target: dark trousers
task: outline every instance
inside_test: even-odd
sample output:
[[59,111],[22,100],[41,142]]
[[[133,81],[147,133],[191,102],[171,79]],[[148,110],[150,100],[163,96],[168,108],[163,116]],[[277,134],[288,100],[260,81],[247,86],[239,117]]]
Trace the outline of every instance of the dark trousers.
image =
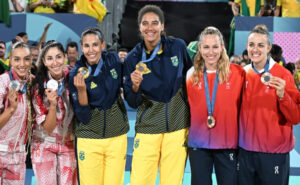
[[238,163],[239,161],[239,169],[238,173],[239,179],[239,185],[288,185],[289,179],[290,160],[289,153],[279,154],[273,154],[257,152],[247,151],[241,148],[239,151]]
[[237,185],[238,180],[237,173],[237,150],[233,149],[209,149],[193,148],[189,148],[189,156],[191,168],[191,185],[212,185],[212,178],[211,178],[213,170],[214,165],[218,185]]

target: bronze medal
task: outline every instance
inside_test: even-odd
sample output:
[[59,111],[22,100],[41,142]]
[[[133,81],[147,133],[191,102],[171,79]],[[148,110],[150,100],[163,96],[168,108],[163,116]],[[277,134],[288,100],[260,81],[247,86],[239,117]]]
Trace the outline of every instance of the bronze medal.
[[84,79],[88,78],[90,74],[89,70],[85,67],[80,67],[77,72],[77,73],[81,73],[84,77]]
[[21,86],[19,82],[20,81],[14,80],[12,81],[11,81],[9,85],[9,89],[12,89],[17,91],[20,90],[20,86]]
[[262,74],[261,78],[261,82],[266,85],[269,85],[269,83],[271,79],[272,75],[270,74],[272,73],[266,72]]
[[208,128],[213,128],[215,125],[215,118],[212,116],[208,116],[207,120],[207,124]]

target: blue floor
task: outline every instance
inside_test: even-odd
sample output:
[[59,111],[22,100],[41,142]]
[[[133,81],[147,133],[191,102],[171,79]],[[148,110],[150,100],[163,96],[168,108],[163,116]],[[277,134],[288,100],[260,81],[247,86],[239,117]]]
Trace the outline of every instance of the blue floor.
[[[127,104],[128,116],[130,126],[130,130],[127,134],[128,138],[127,157],[125,172],[124,185],[129,185],[130,183],[130,173],[132,157],[133,147],[134,136],[135,134],[134,128],[136,116],[136,113],[134,109],[130,108],[129,109]],[[290,154],[291,158],[291,162],[290,181],[289,185],[300,185],[300,153],[297,147]],[[186,167],[183,181],[183,185],[190,185],[191,183],[191,177],[189,160],[188,159]],[[26,180],[25,185],[36,185],[35,177],[34,176],[32,169],[27,169],[26,174]],[[300,125],[294,127],[294,134],[296,138],[298,133],[300,136]],[[214,173],[213,176],[213,185],[217,185]],[[159,178],[157,178],[156,185],[160,184],[159,183]],[[300,139],[297,140],[300,141]]]

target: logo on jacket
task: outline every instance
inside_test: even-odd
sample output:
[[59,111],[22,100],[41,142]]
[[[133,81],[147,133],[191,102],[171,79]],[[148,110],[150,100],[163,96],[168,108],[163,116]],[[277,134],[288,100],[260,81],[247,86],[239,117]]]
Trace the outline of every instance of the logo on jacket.
[[90,87],[92,89],[96,88],[97,86],[97,84],[92,81]]
[[177,67],[179,62],[177,61],[179,61],[177,56],[173,56],[172,58],[171,56],[171,61],[173,66],[176,67]]
[[118,77],[118,75],[115,69],[114,68],[110,70],[110,71],[112,78],[117,79]]
[[85,152],[84,151],[80,151],[79,154],[79,158],[81,161],[85,160]]
[[140,139],[135,139],[134,146],[135,149],[139,147]]

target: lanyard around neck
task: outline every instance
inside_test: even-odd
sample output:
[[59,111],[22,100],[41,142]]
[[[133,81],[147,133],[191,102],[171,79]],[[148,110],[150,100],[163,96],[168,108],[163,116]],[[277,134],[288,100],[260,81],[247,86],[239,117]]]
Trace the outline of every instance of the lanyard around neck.
[[210,116],[214,115],[213,114],[215,103],[216,97],[218,86],[218,81],[219,83],[218,76],[218,72],[216,72],[216,74],[214,84],[212,98],[210,101],[209,87],[208,85],[207,72],[205,68],[204,70],[203,77],[204,79],[205,93],[207,108],[209,115]]
[[[101,57],[99,62],[97,66],[93,75],[95,77],[99,74],[103,64],[103,60],[102,57]],[[92,73],[92,67],[89,65],[88,64],[88,69],[90,73],[91,75]]]
[[143,47],[143,49],[142,53],[143,51],[142,56],[142,61],[139,62],[144,63],[146,63],[153,60],[156,56],[159,50],[161,43],[161,39],[156,46],[149,59],[146,59],[146,54],[145,47]]
[[253,62],[251,64],[252,68],[257,74],[261,74],[267,72],[269,72],[269,60],[267,60],[265,66],[264,67],[264,71],[261,73],[255,69]]

